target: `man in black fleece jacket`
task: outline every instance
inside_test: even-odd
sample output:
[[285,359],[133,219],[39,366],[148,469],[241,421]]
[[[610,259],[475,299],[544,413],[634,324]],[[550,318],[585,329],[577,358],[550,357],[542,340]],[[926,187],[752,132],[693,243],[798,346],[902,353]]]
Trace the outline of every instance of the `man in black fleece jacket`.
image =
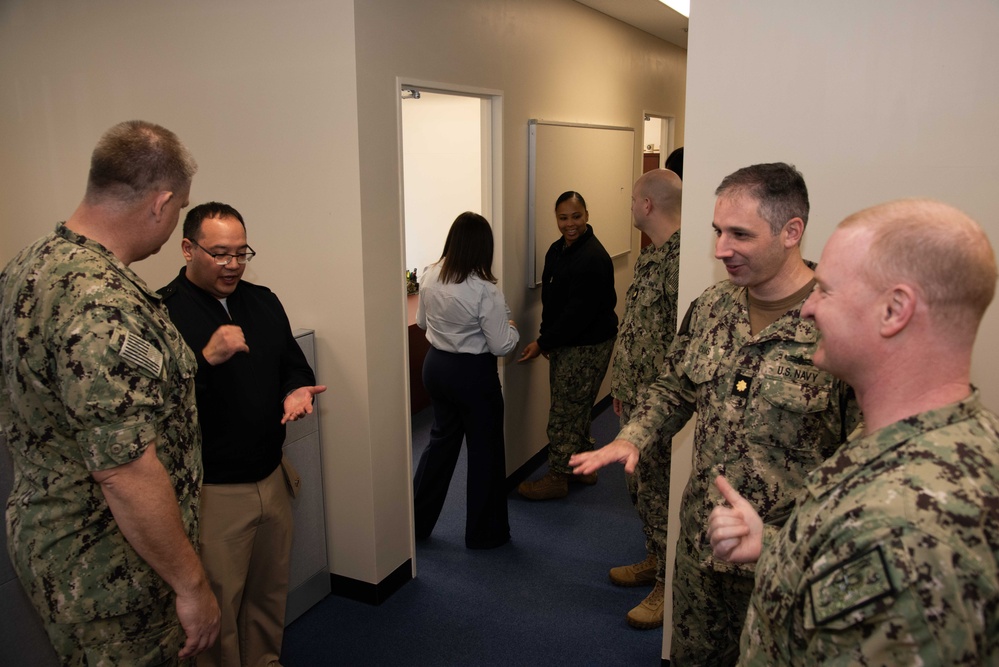
[[186,263],[176,279],[161,290],[169,315],[197,357],[196,392],[203,442],[204,484],[201,493],[200,553],[223,614],[219,641],[198,660],[201,665],[276,664],[280,657],[287,593],[292,532],[291,498],[300,484],[296,473],[282,457],[286,423],[312,413],[314,396],[326,389],[315,385],[315,377],[294,337],[287,317],[278,299],[269,289],[241,280],[247,262],[256,254],[247,243],[243,218],[232,206],[212,202],[192,208],[184,222],[182,248]]

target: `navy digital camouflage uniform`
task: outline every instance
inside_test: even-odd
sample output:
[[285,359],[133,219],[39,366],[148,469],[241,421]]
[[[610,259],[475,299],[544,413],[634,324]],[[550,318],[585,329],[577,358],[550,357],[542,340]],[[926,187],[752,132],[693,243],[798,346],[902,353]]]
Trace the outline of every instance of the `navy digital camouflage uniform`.
[[130,661],[128,637],[115,636],[116,632],[162,633],[155,654],[133,655],[135,664],[174,660],[185,639],[174,609],[174,593],[129,544],[117,526],[100,487],[90,474],[137,460],[152,443],[177,495],[183,524],[193,545],[197,543],[197,510],[201,477],[200,437],[194,394],[195,358],[171,322],[156,293],[104,247],[59,225],[54,232],[17,254],[0,276],[0,344],[2,348],[2,384],[0,414],[14,463],[14,481],[6,512],[10,556],[20,581],[39,612],[58,650],[69,663],[84,662],[81,655],[66,656],[62,641],[72,623],[98,643],[124,642],[112,650],[124,664]]
[[690,307],[671,346],[666,369],[650,387],[650,397],[633,411],[633,419],[618,435],[643,450],[658,440],[661,431],[676,434],[696,411],[698,415],[694,435],[692,473],[684,492],[680,513],[681,524],[673,583],[673,629],[670,664],[732,664],[737,660],[739,636],[752,589],[753,566],[714,562],[706,533],[707,519],[713,507],[724,502],[712,481],[722,473],[758,511],[765,522],[780,522],[788,514],[796,490],[802,487],[806,475],[834,451],[859,422],[859,412],[849,386],[811,365],[818,334],[812,323],[800,318],[800,304],[755,335],[751,334],[747,290],[724,280],[705,291]]
[[999,665],[999,419],[981,406],[976,394],[963,401],[905,419],[848,443],[809,476],[788,523],[766,547],[757,567],[756,586],[742,637],[740,665],[815,665],[824,663],[878,665]]
[[591,412],[609,363],[614,344],[614,338],[594,345],[564,346],[549,351],[549,368],[551,399],[548,423],[546,432],[550,443],[548,456],[550,468],[559,473],[572,473],[567,461],[573,454],[593,449],[594,439],[590,436]]
[[[676,332],[679,266],[680,233],[678,229],[659,249],[650,243],[641,252],[635,264],[634,279],[626,294],[624,314],[620,325],[611,365],[611,396],[622,402],[621,425],[626,424],[634,407],[643,396],[645,388],[654,381],[665,366],[666,356]],[[671,433],[665,433],[644,450],[633,475],[627,477],[628,487],[643,523],[647,552],[659,556],[661,574],[666,552],[671,452]]]

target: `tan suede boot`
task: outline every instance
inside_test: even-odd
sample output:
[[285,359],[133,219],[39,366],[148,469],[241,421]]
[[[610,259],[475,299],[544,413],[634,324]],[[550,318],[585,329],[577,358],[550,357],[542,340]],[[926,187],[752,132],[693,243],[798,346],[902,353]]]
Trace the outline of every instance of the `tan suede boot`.
[[570,475],[549,470],[544,476],[536,480],[522,482],[518,487],[518,492],[524,497],[533,500],[542,500],[563,498],[568,495],[568,479]]
[[657,581],[655,586],[646,598],[637,606],[627,613],[627,624],[639,629],[653,629],[663,626],[664,610],[664,583]]
[[656,583],[657,559],[656,554],[648,554],[643,562],[612,568],[609,572],[609,576],[612,583],[619,586],[630,587],[649,585]]

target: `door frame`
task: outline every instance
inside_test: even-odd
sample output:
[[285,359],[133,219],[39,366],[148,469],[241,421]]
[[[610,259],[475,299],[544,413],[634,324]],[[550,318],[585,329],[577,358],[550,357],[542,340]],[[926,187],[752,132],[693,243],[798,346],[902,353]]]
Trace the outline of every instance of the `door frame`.
[[[397,110],[397,143],[400,187],[398,197],[401,244],[400,270],[405,270],[406,257],[405,194],[402,95],[403,89],[480,99],[482,179],[482,215],[488,219],[492,227],[494,240],[493,272],[499,283],[503,285],[503,260],[504,252],[503,229],[503,190],[502,186],[503,144],[503,93],[499,90],[424,80],[411,77],[397,77],[395,101]],[[412,576],[417,577],[413,496],[409,492],[408,497],[410,525]],[[407,432],[407,466],[410,480],[414,475],[412,457],[413,445],[411,427]],[[400,280],[401,307],[405,310],[407,306],[407,296],[405,288]],[[407,337],[404,346],[404,366],[409,369],[410,357]],[[498,369],[501,385],[505,386],[504,378],[505,364],[500,364]],[[410,388],[408,381],[404,386],[407,406],[411,404]]]

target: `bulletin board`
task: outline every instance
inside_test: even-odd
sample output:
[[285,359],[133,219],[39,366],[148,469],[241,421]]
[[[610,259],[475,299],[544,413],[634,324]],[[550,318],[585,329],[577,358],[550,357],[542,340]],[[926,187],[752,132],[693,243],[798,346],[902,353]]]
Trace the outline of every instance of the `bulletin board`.
[[635,132],[634,128],[566,123],[533,119],[529,122],[528,263],[528,288],[534,288],[541,284],[545,255],[550,245],[561,237],[554,216],[555,201],[563,192],[573,190],[581,194],[586,201],[590,224],[596,236],[612,257],[630,252],[632,235],[631,202],[635,160]]

